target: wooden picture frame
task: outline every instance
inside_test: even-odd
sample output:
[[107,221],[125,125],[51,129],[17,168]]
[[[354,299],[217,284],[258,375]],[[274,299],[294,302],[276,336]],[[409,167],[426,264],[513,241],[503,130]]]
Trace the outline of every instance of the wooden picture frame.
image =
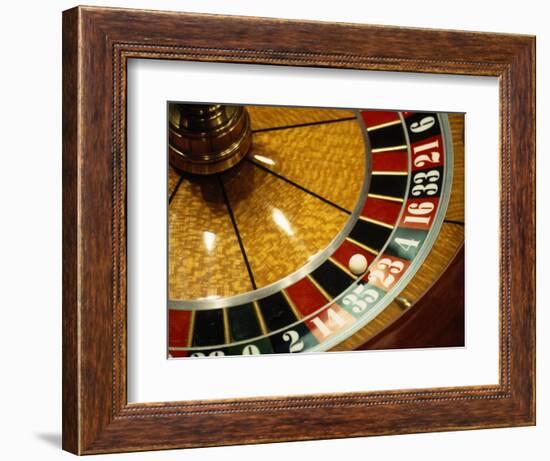
[[[533,425],[535,421],[535,38],[528,36],[283,20],[90,7],[79,7],[63,12],[63,449],[78,454],[85,454],[406,433]],[[467,75],[496,76],[500,83],[500,253],[500,337],[498,385],[284,397],[129,404],[126,397],[125,158],[126,62],[131,58],[224,62]]]

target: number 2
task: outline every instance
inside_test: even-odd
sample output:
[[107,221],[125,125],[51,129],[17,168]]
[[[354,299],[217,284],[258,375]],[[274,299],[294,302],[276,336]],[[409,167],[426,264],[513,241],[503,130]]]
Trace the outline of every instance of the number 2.
[[300,339],[300,335],[294,330],[289,330],[282,335],[284,341],[289,342],[289,352],[293,353],[302,351],[304,348],[304,342]]

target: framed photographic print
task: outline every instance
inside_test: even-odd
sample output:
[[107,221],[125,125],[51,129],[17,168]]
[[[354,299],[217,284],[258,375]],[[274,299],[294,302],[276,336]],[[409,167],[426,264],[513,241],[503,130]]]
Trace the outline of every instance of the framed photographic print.
[[526,36],[103,8],[77,7],[63,13],[63,448],[83,454],[528,425],[535,423],[535,235],[534,38]]

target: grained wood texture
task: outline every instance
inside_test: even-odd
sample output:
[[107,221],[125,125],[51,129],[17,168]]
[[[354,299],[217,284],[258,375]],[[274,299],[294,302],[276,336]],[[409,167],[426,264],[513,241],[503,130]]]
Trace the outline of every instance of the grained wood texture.
[[62,58],[63,62],[62,79],[63,88],[62,92],[63,106],[62,135],[63,140],[62,153],[62,191],[63,196],[62,211],[63,215],[62,232],[63,243],[62,252],[62,281],[63,285],[62,306],[63,335],[62,340],[62,388],[63,416],[62,431],[64,448],[74,453],[81,451],[79,445],[80,415],[78,410],[79,402],[79,393],[78,326],[78,281],[79,275],[78,236],[78,215],[75,211],[78,207],[78,138],[79,134],[78,119],[78,82],[79,74],[77,40],[78,15],[75,9],[65,15],[63,21],[63,37]]
[[[191,299],[212,296],[229,296],[253,290],[232,223],[217,178],[194,177],[183,180],[169,205],[168,218],[169,245],[168,274],[169,299]],[[216,240],[211,249],[207,249],[203,242],[205,232],[209,232]]]
[[[63,105],[64,149],[63,350],[64,377],[63,448],[79,454],[310,439],[526,425],[535,424],[535,147],[534,143],[535,39],[527,36],[277,20],[268,19],[80,7],[63,13],[64,94]],[[132,57],[383,70],[498,76],[500,85],[501,116],[500,121],[501,197],[500,376],[499,385],[441,389],[211,401],[128,405],[126,398],[125,267],[125,153],[126,61]]]
[[[325,249],[349,220],[349,214],[312,196],[312,192],[351,212],[357,204],[364,179],[366,155],[363,135],[353,110],[287,108],[247,106],[252,126],[259,130],[269,127],[269,131],[253,132],[251,149],[248,158],[220,176],[207,178],[187,177],[175,191],[179,176],[171,168],[168,175],[169,215],[169,299],[193,299],[211,296],[232,296],[248,292],[253,289],[230,217],[229,208],[233,214],[256,287],[260,288],[278,281],[300,269],[317,253]],[[203,242],[205,232],[209,232],[214,240],[210,251]],[[333,120],[333,123],[300,126],[279,130],[275,128]],[[274,222],[274,209],[285,222]],[[222,186],[227,195],[227,204],[223,200]]]
[[449,119],[453,140],[453,146],[454,162],[452,188],[452,193],[446,215],[446,220],[450,220],[464,223],[464,193],[465,181],[464,173],[465,169],[464,156],[464,114],[449,114]]
[[356,206],[360,190],[363,182],[366,156],[363,135],[356,120],[338,122],[284,130],[259,133],[254,134],[251,158],[260,164],[255,155],[265,156],[273,161],[273,165],[264,163],[263,166],[297,183],[311,191],[350,211]]
[[[248,162],[244,162],[228,174],[225,182],[229,198],[233,207],[235,216],[257,285],[261,287],[277,281],[304,266],[312,255],[324,249],[342,229],[349,218],[347,214],[307,194]],[[273,206],[278,210],[287,232],[281,230],[272,218]]]
[[297,125],[330,120],[337,120],[343,118],[351,118],[355,117],[355,112],[339,109],[328,109],[293,107],[281,107],[279,108],[271,106],[247,106],[251,120],[251,130],[259,130],[281,126]]

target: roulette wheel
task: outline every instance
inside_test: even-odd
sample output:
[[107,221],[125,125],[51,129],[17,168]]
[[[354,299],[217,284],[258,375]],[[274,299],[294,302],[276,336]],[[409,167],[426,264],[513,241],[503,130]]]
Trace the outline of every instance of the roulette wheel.
[[406,347],[463,345],[463,269],[464,205],[463,114],[288,107],[203,105],[171,103],[169,108],[168,227],[168,352],[170,357],[202,357]]

